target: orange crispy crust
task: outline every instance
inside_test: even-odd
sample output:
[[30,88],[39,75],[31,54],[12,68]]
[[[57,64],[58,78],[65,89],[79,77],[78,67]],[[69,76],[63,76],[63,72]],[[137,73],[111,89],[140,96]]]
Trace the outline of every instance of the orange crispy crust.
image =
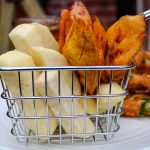
[[[138,15],[134,16],[125,16],[121,17],[118,21],[109,28],[104,36],[102,43],[103,49],[105,50],[104,53],[106,61],[105,62],[106,65],[126,65],[131,64],[135,56],[140,49],[142,44],[143,44],[144,39],[144,35],[146,28],[145,20],[143,15]],[[114,71],[113,75],[113,79],[116,81],[120,80],[124,76],[124,72],[120,71]],[[106,75],[109,80],[110,72],[111,71],[106,71]]]
[[125,100],[124,102],[123,111],[123,116],[134,117],[138,117],[140,114],[140,110],[142,105],[145,101],[144,100],[132,101]]
[[[74,65],[81,66],[87,66],[98,65],[98,56],[95,47],[95,40],[93,32],[92,34],[92,30],[91,26],[88,26],[85,28],[84,22],[78,20],[77,23],[75,20],[72,25],[70,31],[68,35],[63,49],[63,53],[64,55],[68,60],[71,65],[76,66]],[[88,92],[91,94],[93,93],[97,85],[97,80],[98,76],[97,71],[88,71],[87,88]],[[79,74],[78,75],[80,81],[83,86],[84,86],[84,80],[85,76],[84,71],[78,71]]]
[[150,81],[150,75],[146,74],[142,74],[132,73],[129,79],[128,86],[128,88],[129,92],[142,91],[150,91],[150,83],[149,85]]
[[[98,65],[104,65],[104,52],[102,48],[102,42],[105,32],[105,30],[100,21],[98,17],[96,15],[94,18],[93,27],[93,31],[95,36],[96,42],[95,46],[97,50],[99,59],[99,61]],[[105,75],[103,69],[101,72],[101,77],[102,81],[105,81]]]
[[136,68],[137,70],[145,72],[146,71],[150,70],[150,52],[148,51],[140,50],[142,51],[139,51],[135,58]]
[[[68,34],[66,38],[65,44],[63,48],[63,53],[71,65],[76,66],[93,66],[102,65],[103,60],[103,56],[101,47],[97,45],[100,39],[96,39],[97,35],[100,37],[98,34],[100,34],[98,31],[96,34],[94,33],[91,19],[89,13],[85,7],[82,3],[83,2],[78,2],[78,1],[74,3],[70,12],[70,16],[72,23],[71,27]],[[87,90],[89,94],[93,94],[98,83],[97,81],[98,79],[98,72],[96,71],[88,71],[87,74],[87,80],[86,84],[87,86]],[[84,86],[85,84],[85,72],[83,71],[78,71],[78,75],[80,83]],[[98,26],[99,28],[98,20],[96,24],[95,22],[96,27]]]
[[[140,116],[140,112],[142,104],[146,101],[144,99],[150,96],[146,95],[147,94],[136,94],[130,97],[125,99],[123,105],[123,116],[130,117],[136,117]],[[147,115],[150,113],[145,113],[145,115]]]
[[68,28],[70,27],[68,26],[70,21],[69,17],[70,15],[70,13],[68,9],[63,9],[61,12],[60,26],[59,35],[59,44],[60,50],[62,53],[62,49],[64,45],[67,34],[66,36],[66,30],[70,30]]
[[96,15],[94,18],[93,26],[93,30],[97,40],[101,43],[99,44],[102,44],[102,42],[105,32],[105,30],[100,21],[98,17]]
[[103,37],[105,33],[105,30],[102,25],[100,21],[96,15],[94,18],[93,26],[93,30],[95,37],[95,42],[96,40],[95,46],[97,50],[99,59],[99,65],[104,65],[104,56],[102,47],[102,43]]

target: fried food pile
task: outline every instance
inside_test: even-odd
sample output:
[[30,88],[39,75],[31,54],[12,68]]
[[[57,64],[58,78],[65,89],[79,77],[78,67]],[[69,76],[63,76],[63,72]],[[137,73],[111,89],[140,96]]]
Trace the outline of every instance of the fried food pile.
[[[76,1],[70,10],[66,9],[61,11],[60,32],[59,40],[60,49],[62,53],[69,61],[70,65],[77,66],[82,66],[117,65],[128,65],[132,63],[135,56],[140,49],[142,44],[144,40],[144,35],[146,28],[145,20],[143,15],[129,16],[124,16],[121,18],[106,31],[105,30],[102,25],[97,16],[94,17],[94,21],[92,21],[92,18],[86,8],[82,2]],[[89,71],[87,74],[88,77],[87,82],[87,90],[89,94],[93,94],[97,85],[98,74],[97,71]],[[113,80],[118,82],[122,79],[124,75],[124,71],[113,71]],[[110,71],[101,71],[101,80],[104,82],[109,82],[110,76]],[[78,71],[78,75],[80,82],[83,86],[85,85],[84,80],[86,74],[82,71]]]
[[[144,39],[144,33],[146,29],[145,21],[143,15],[129,16],[124,16],[121,18],[106,31],[105,30],[97,16],[92,17],[82,2],[78,1],[75,1],[71,8],[62,10],[61,15],[60,25],[59,46],[55,39],[46,27],[38,23],[24,24],[19,25],[10,32],[9,36],[15,48],[16,49],[0,55],[0,67],[24,67],[28,66],[32,67],[37,66],[81,66],[99,66],[128,65],[132,63],[135,56],[140,49]],[[104,114],[104,119],[109,111],[115,112],[114,107],[124,99],[124,96],[119,93],[124,93],[124,89],[122,89],[120,82],[123,78],[125,72],[121,71],[113,71],[113,82],[110,86],[110,71],[101,71],[100,76],[100,88],[98,88],[98,83],[99,75],[98,71],[92,70],[88,70],[87,72],[80,70],[73,74],[68,70],[55,70],[37,71],[32,73],[32,77],[30,72],[21,72],[19,81],[17,72],[1,72],[0,74],[11,93],[12,97],[20,97],[20,95],[27,97],[35,96],[42,97],[49,96],[54,98],[50,98],[45,101],[44,98],[36,101],[36,107],[37,117],[47,115],[56,119],[49,119],[49,123],[50,135],[54,134],[58,125],[63,127],[66,134],[74,134],[75,137],[81,138],[88,137],[96,131],[96,126],[88,115],[95,115]],[[141,108],[145,110],[149,110],[148,100],[145,100],[145,94],[142,98],[141,96],[138,102],[139,97],[131,97],[124,102],[124,115],[129,116],[139,116]],[[150,79],[149,75],[131,74],[134,78],[129,80],[129,91],[139,90],[139,85],[144,89],[150,89],[148,83]],[[35,130],[35,120],[27,120],[27,128],[33,132],[33,134],[47,135],[47,119],[39,119],[37,122],[38,130]],[[32,117],[35,115],[33,101],[28,100],[23,102],[25,117]],[[92,95],[96,95],[96,87],[99,94],[106,96],[95,99],[90,97],[85,100],[85,98],[71,97],[72,96],[81,96],[86,94]],[[149,67],[149,57],[146,53],[146,57],[141,54],[139,55],[142,63],[144,58],[145,67]],[[110,92],[110,88],[111,86],[111,94],[118,95],[117,97],[113,96],[109,98],[107,96]],[[16,104],[21,111],[21,106],[18,100]],[[82,136],[83,132],[87,133],[87,136]],[[22,93],[19,87],[19,84],[22,88]],[[136,109],[132,111],[130,108],[136,108]],[[63,99],[58,97],[63,95]],[[40,138],[46,140],[43,136]],[[73,98],[76,100],[72,103]],[[108,105],[108,98],[110,102]],[[84,94],[83,93],[83,88],[84,86]],[[74,130],[72,132],[72,126]],[[136,58],[138,63],[138,58]],[[140,68],[140,63],[138,67]],[[144,115],[149,113],[144,113]]]
[[[134,57],[137,65],[137,69],[141,68],[145,70],[150,66],[150,57],[148,53],[139,51],[143,43],[145,35],[146,25],[144,15],[126,16],[121,17],[117,22],[115,22],[106,32],[97,16],[94,17],[94,20],[90,15],[90,14],[82,2],[77,1],[72,5],[71,9],[66,9],[62,10],[61,15],[60,27],[59,44],[61,53],[64,55],[72,66],[102,66],[125,65],[129,65],[134,61]],[[143,89],[149,91],[150,89],[150,85],[146,84],[150,81],[150,75],[144,74],[140,75],[136,73],[132,73],[130,77],[128,89],[131,92]],[[98,81],[98,71],[88,71],[87,76],[88,77],[86,82],[87,90],[88,94],[94,94]],[[126,72],[127,71],[113,71],[113,81],[120,82],[123,78]],[[101,71],[101,82],[105,83],[109,83],[110,77],[110,69],[105,71]],[[77,75],[81,84],[85,86],[85,71],[77,71]],[[129,101],[128,99],[125,103],[125,115],[128,110],[126,106],[130,106],[130,105],[135,103],[136,108],[137,101],[132,102],[132,98],[130,98],[132,103],[128,103]],[[131,112],[132,116],[134,116]]]
[[149,73],[150,65],[150,52],[142,50],[140,51],[139,51],[135,58],[135,62],[137,67],[132,72],[129,79],[128,86],[128,90],[130,93],[130,94],[124,101],[124,110],[123,114],[124,116],[133,117],[137,117],[141,115],[144,116],[142,115],[150,116],[150,103],[149,99],[150,95],[150,71]]

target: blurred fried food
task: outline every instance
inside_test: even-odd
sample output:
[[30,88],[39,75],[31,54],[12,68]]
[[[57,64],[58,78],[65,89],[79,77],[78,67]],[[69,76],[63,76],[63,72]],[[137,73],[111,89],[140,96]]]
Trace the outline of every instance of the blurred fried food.
[[139,92],[144,93],[150,92],[150,75],[146,74],[131,73],[128,84],[128,88],[129,92],[136,92],[141,93]]
[[[148,94],[150,91],[150,70],[149,72],[150,66],[150,52],[142,50],[138,52],[135,58],[135,61],[136,67],[132,72],[129,79],[128,86],[128,91],[131,93],[142,93],[140,94],[135,94],[131,96],[127,96],[127,97],[124,101],[124,106],[123,104],[124,109],[123,112],[123,116],[132,117],[136,117],[141,116],[141,112],[142,112],[142,116],[150,116],[150,106],[149,108],[150,102],[146,102],[146,98],[150,96]],[[147,110],[145,107],[147,103],[148,105],[148,111],[144,111]],[[143,94],[146,93],[148,93],[147,94]]]
[[[106,58],[105,63],[107,65],[128,65],[132,63],[133,59],[137,53],[140,49],[142,44],[143,44],[144,38],[144,34],[146,29],[145,18],[144,20],[144,15],[137,15],[135,16],[124,16],[122,17],[114,24],[108,29],[104,37],[102,43],[104,52],[105,60]],[[113,75],[113,79],[116,81],[120,80],[124,75],[125,74],[121,71],[114,71]],[[110,71],[106,71],[106,76],[108,79],[110,75]]]
[[[69,21],[66,21],[66,24],[64,19],[64,24],[62,20],[61,22],[60,29],[61,31],[61,28],[65,30],[59,35],[63,36],[62,39],[60,47],[62,48],[62,52],[72,66],[95,66],[104,65],[104,59],[101,41],[105,32],[105,31],[97,17],[95,17],[94,22],[93,24],[89,13],[83,3],[79,1],[75,1],[74,4],[69,12],[63,13],[62,11],[62,16],[61,21],[64,17],[62,17],[69,14]],[[96,71],[91,71],[91,70],[87,72],[87,81],[86,86],[87,84],[87,90],[89,94],[93,94],[97,85],[98,76],[98,72]],[[80,81],[83,86],[85,85],[85,71],[78,71],[78,76]],[[68,27],[67,22],[71,22]],[[68,30],[66,32],[66,29],[70,29]]]
[[[146,111],[145,109],[145,105],[142,104],[146,103],[146,98],[147,98],[150,96],[146,94],[136,94],[134,95],[133,95],[125,99],[123,105],[123,116],[130,117],[137,117],[141,115],[143,115],[150,116],[150,112]],[[144,105],[144,109],[143,107]]]
[[149,72],[150,68],[150,52],[148,51],[142,50],[140,51],[139,51],[135,58],[136,70],[136,71],[140,72],[149,73],[150,75],[150,70]]

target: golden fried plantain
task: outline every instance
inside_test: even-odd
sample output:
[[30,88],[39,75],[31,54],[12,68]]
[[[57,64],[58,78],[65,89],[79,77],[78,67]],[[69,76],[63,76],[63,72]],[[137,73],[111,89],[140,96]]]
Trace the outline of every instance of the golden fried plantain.
[[[70,18],[72,22],[69,32],[66,38],[64,46],[62,51],[64,55],[72,66],[92,66],[103,65],[104,60],[102,48],[100,44],[98,44],[100,40],[100,34],[101,29],[97,31],[95,29],[93,32],[93,28],[91,18],[89,14],[89,13],[85,7],[82,2],[76,1],[72,7],[71,11],[70,12]],[[87,71],[87,81],[86,86],[87,84],[87,90],[89,94],[93,94],[94,91],[97,86],[98,72],[96,71]],[[85,72],[83,71],[78,71],[78,76],[80,81],[83,86],[85,85]],[[100,23],[98,21],[97,22],[98,18],[95,23],[94,25],[94,29],[100,27]]]
[[65,41],[65,39],[69,30],[71,25],[71,21],[69,15],[70,17],[70,11],[67,9],[63,9],[61,12],[60,28],[59,33],[59,47],[61,52],[62,52],[62,48],[63,48]]
[[93,30],[96,40],[95,46],[97,50],[98,49],[99,64],[101,65],[104,64],[104,58],[102,46],[102,42],[105,32],[105,30],[97,16],[95,16],[94,19],[93,26]]
[[[105,65],[128,65],[132,63],[135,56],[140,49],[142,44],[144,40],[144,34],[146,29],[145,18],[144,20],[144,15],[137,15],[135,16],[125,16],[121,17],[118,21],[109,28],[104,36],[102,43],[103,49],[105,50],[104,52],[105,60],[106,58]],[[113,74],[113,79],[116,81],[120,80],[124,76],[124,72],[120,71],[114,71]],[[110,75],[110,71],[105,72],[108,79]]]
[[97,40],[99,41],[99,43],[100,45],[102,41],[105,33],[105,30],[97,16],[95,16],[94,19],[93,26],[93,30]]
[[[104,59],[104,52],[102,48],[102,42],[105,32],[105,30],[97,16],[95,16],[94,19],[93,25],[93,29],[96,40],[96,42],[95,46],[98,51],[99,63],[99,65],[104,65],[105,60]],[[101,79],[105,81],[105,77],[104,70],[101,70]]]

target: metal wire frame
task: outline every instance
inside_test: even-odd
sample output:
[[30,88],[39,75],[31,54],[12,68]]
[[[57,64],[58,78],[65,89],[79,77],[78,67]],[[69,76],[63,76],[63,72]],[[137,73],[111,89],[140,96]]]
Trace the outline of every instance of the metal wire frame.
[[[18,141],[26,143],[30,142],[34,142],[38,144],[42,142],[51,143],[59,143],[59,144],[67,142],[71,142],[73,143],[77,141],[83,142],[92,141],[104,140],[108,141],[120,128],[118,120],[122,112],[122,99],[117,105],[112,108],[110,106],[110,102],[112,97],[122,97],[128,94],[126,90],[127,85],[129,76],[132,68],[136,65],[132,64],[128,66],[75,66],[53,67],[14,67],[16,68],[10,67],[1,67],[0,72],[14,72],[18,74],[18,79],[19,83],[18,83],[20,91],[20,97],[14,97],[9,93],[11,93],[5,84],[1,77],[1,83],[3,88],[3,92],[1,96],[6,102],[8,107],[7,116],[12,119],[12,126],[11,133],[17,137]],[[48,95],[47,78],[48,77],[47,72],[50,71],[58,71],[58,95],[56,96],[52,95]],[[71,81],[72,85],[71,90],[71,95],[61,95],[61,80],[61,71],[71,71]],[[36,96],[35,91],[35,72],[43,70],[45,77],[45,96]],[[74,80],[75,72],[79,70],[83,70],[85,74],[85,78],[83,91],[83,95],[74,95]],[[87,95],[87,88],[88,74],[87,72],[92,70],[98,72],[98,85],[94,95]],[[112,94],[113,71],[118,70],[122,71],[123,69],[126,73],[122,79],[120,84],[124,92],[117,94]],[[32,95],[34,96],[23,96],[22,91],[21,74],[27,71],[31,73],[31,77]],[[101,70],[110,70],[110,82],[109,93],[104,95],[99,94],[101,79]],[[59,101],[59,114],[54,116],[49,116],[48,111],[48,100],[55,100]],[[96,102],[96,114],[90,115],[86,113],[86,100],[89,98],[95,98]],[[84,99],[84,111],[83,115],[75,115],[74,112],[76,108],[74,106],[74,102],[80,98]],[[61,115],[61,106],[64,100],[69,99],[71,102],[71,115]],[[83,133],[74,133],[74,118],[82,118],[84,122],[84,126]],[[36,104],[40,100],[45,100],[46,106],[46,115],[42,116],[37,115]],[[34,115],[26,116],[24,110],[24,102],[32,100],[34,108]],[[47,134],[42,135],[38,133],[38,126],[37,121],[43,119],[47,121]],[[99,98],[103,97],[108,98],[108,105],[107,111],[101,114],[99,112]],[[90,118],[95,126],[95,133],[86,133],[86,118]],[[66,133],[62,126],[62,119],[67,119],[70,118],[71,122],[71,133]],[[54,134],[50,134],[50,120],[52,120],[56,118],[59,122],[59,126],[56,130]],[[34,121],[36,131],[34,134],[27,126],[26,121]],[[21,102],[21,107],[17,106],[17,102]],[[82,138],[75,137],[80,135],[84,137]],[[87,136],[91,136],[88,139]],[[44,140],[41,138],[46,138]]]
[[145,17],[145,20],[149,20],[150,18],[150,9],[144,12],[143,13]]

